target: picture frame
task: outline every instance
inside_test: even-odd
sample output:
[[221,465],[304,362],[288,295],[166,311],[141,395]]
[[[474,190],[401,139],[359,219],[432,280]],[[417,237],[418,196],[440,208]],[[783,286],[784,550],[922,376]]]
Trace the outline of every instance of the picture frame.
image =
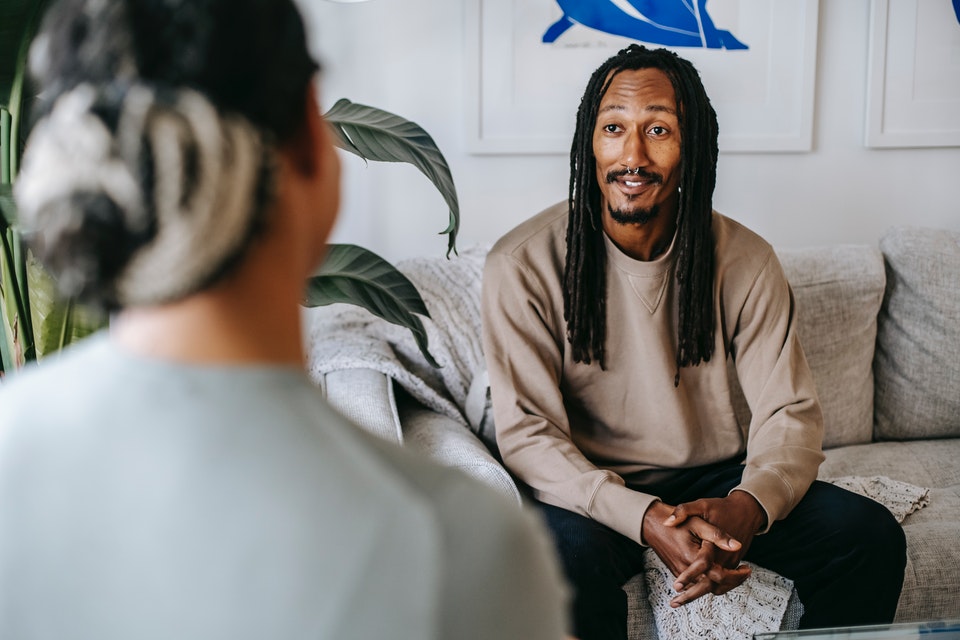
[[960,20],[949,0],[872,0],[871,16],[865,145],[876,148],[933,147],[960,147]]
[[[569,154],[578,103],[590,75],[603,61],[634,40],[574,24],[551,44],[541,42],[546,30],[563,14],[554,0],[468,0],[466,20],[466,141],[470,154]],[[697,66],[720,122],[720,152],[806,152],[812,147],[819,0],[710,0],[710,12],[714,23],[732,31],[749,48],[737,50],[666,46]],[[593,0],[621,5],[627,0]],[[653,49],[663,45],[640,42]]]

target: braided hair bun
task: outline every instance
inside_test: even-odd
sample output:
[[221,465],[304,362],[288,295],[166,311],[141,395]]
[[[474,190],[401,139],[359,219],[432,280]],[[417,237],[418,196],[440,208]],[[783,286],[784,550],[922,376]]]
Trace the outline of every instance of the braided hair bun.
[[[165,95],[137,84],[125,92],[118,104],[112,105],[90,85],[82,84],[60,97],[49,114],[33,129],[16,189],[24,228],[37,230],[30,239],[37,255],[51,269],[65,295],[111,307],[162,303],[182,297],[205,286],[246,244],[255,221],[258,185],[267,178],[271,165],[270,156],[257,130],[241,117],[222,116],[201,94],[187,89]],[[113,131],[99,114],[106,112],[117,119]]]
[[307,51],[302,19],[290,0],[60,0],[51,10],[30,52],[30,71],[41,91],[15,191],[26,239],[67,296],[110,309],[170,302],[207,287],[233,268],[264,224],[273,195],[276,144],[296,135],[304,117],[305,96],[317,66]]

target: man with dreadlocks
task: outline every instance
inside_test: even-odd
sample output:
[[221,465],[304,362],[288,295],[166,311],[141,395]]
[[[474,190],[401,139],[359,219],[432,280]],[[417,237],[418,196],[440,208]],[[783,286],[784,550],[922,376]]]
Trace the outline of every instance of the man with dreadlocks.
[[[676,576],[674,607],[709,593],[721,594],[741,584],[750,574],[745,559],[792,579],[806,611],[800,623],[804,628],[890,622],[897,606],[905,563],[905,536],[893,517],[876,503],[815,479],[821,459],[822,416],[814,384],[798,338],[792,293],[772,247],[754,233],[712,209],[718,151],[718,121],[695,68],[674,53],[632,45],[606,61],[591,77],[580,105],[572,147],[569,199],[520,224],[493,247],[485,267],[483,301],[485,347],[491,382],[498,444],[505,463],[531,490],[551,529],[575,595],[573,618],[579,638],[626,638],[627,603],[621,585],[642,569],[644,547],[652,548]],[[738,425],[730,392],[736,375],[753,414],[749,424]]]

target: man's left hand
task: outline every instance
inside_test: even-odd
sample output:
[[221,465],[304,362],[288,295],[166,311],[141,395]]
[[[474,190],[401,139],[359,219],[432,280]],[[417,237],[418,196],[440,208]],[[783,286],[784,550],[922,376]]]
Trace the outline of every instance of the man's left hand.
[[[692,517],[698,517],[726,532],[742,544],[737,551],[728,551],[716,548],[714,553],[717,562],[729,569],[738,567],[754,536],[765,525],[766,517],[764,510],[753,496],[743,491],[735,490],[723,498],[704,498],[676,506],[672,514],[663,522],[665,526],[675,527]],[[680,593],[702,579],[704,568],[698,565],[692,565],[675,578],[674,589]]]

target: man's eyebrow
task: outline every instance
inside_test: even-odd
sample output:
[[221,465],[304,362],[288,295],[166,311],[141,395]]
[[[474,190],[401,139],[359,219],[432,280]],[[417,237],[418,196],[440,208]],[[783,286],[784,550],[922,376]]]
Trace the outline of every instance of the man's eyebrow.
[[[676,111],[673,107],[657,104],[646,105],[642,110],[645,111],[662,112],[676,115]],[[626,107],[624,105],[612,104],[601,108],[598,113],[602,113],[608,111],[625,111]]]

